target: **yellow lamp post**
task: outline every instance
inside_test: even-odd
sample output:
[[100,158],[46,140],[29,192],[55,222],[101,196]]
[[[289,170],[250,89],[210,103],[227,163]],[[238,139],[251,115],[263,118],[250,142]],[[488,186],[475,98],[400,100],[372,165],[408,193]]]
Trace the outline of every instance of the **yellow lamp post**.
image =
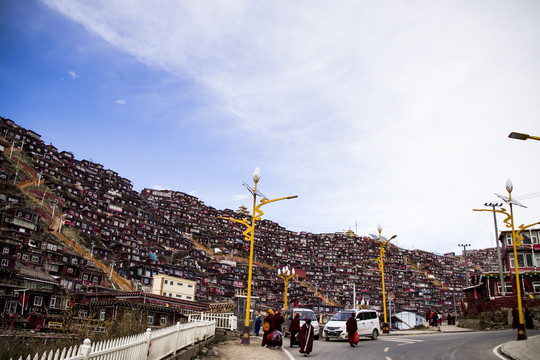
[[517,302],[518,304],[519,320],[517,340],[527,340],[526,330],[523,319],[522,304],[521,289],[519,277],[519,272],[517,256],[517,247],[522,245],[523,238],[520,234],[522,231],[533,226],[540,224],[539,222],[528,225],[520,225],[517,231],[515,229],[513,213],[513,205],[524,207],[526,207],[512,198],[511,193],[513,189],[513,186],[509,178],[506,184],[506,189],[509,195],[508,197],[503,195],[495,194],[510,206],[510,212],[503,208],[499,210],[493,209],[494,210],[484,209],[473,209],[473,211],[485,211],[499,213],[506,215],[506,218],[503,222],[507,225],[505,226],[512,229],[513,251],[515,268],[516,290]]
[[[244,240],[250,242],[249,269],[248,270],[247,298],[245,321],[241,343],[249,345],[250,343],[250,331],[249,327],[251,302],[252,271],[254,247],[254,238],[255,222],[261,219],[261,217],[264,213],[259,209],[263,205],[281,200],[296,198],[298,195],[278,198],[270,200],[263,194],[257,190],[257,185],[261,177],[261,173],[259,167],[257,167],[254,172],[253,178],[254,182],[254,188],[252,188],[248,185],[244,183],[243,184],[251,193],[253,196],[253,209],[251,225],[245,217],[241,220],[230,218],[220,217],[220,218],[233,221],[244,225],[247,229],[243,232]],[[261,197],[260,203],[257,206],[257,196]]]
[[526,134],[514,132],[513,132],[508,135],[509,139],[510,138],[521,140],[533,139],[534,140],[540,140],[540,137],[534,136],[533,136]]
[[288,307],[288,284],[289,280],[295,276],[295,272],[294,268],[290,269],[289,269],[288,265],[283,268],[279,269],[278,270],[277,276],[282,279],[284,280],[284,305],[283,309],[286,310]]
[[381,235],[382,227],[379,223],[378,228],[378,236],[370,233],[370,235],[374,240],[378,240],[380,245],[380,254],[379,258],[375,259],[371,259],[379,262],[379,269],[381,272],[382,285],[383,303],[384,322],[382,326],[383,330],[383,333],[389,333],[389,325],[387,321],[386,300],[385,288],[384,275],[384,258],[385,252],[384,247],[393,239],[397,237],[397,235],[393,235],[390,239],[387,239]]

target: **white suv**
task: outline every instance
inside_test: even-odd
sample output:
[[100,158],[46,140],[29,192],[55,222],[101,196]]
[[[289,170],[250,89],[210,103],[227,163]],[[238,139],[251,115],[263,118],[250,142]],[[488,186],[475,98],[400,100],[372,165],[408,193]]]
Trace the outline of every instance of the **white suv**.
[[354,312],[356,318],[359,336],[371,337],[371,339],[376,340],[379,334],[380,325],[377,311],[364,309],[360,310],[350,310],[344,310],[340,311],[333,316],[330,321],[325,324],[323,331],[323,336],[328,341],[331,339],[347,339],[348,335],[346,329],[346,321],[350,318],[352,313]]

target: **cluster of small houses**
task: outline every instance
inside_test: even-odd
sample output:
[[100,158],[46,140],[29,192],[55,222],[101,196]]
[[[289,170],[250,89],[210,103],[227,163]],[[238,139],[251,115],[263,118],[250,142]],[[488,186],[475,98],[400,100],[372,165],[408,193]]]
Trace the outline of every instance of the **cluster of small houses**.
[[[242,225],[225,219],[248,217],[240,211],[215,209],[195,197],[178,191],[145,189],[140,193],[134,190],[129,180],[93,161],[76,159],[73,154],[44,143],[39,134],[21,127],[11,120],[0,117],[0,317],[3,325],[45,329],[57,326],[68,309],[81,318],[108,320],[117,316],[119,309],[136,307],[155,326],[171,324],[192,312],[229,310],[235,294],[246,291],[249,245],[244,239]],[[256,224],[252,291],[260,310],[283,307],[284,282],[277,275],[277,269],[285,265],[295,269],[296,277],[289,283],[288,296],[292,304],[313,308],[318,314],[331,314],[342,308],[352,306],[353,297],[378,309],[382,308],[381,274],[378,268],[379,242],[350,232],[319,234],[290,231],[274,222],[263,219]],[[462,256],[436,254],[420,250],[409,250],[388,244],[385,257],[385,286],[396,297],[390,306],[398,310],[421,314],[430,308],[442,313],[474,313],[498,307],[514,305],[515,296],[502,296],[496,249],[467,250],[467,263]],[[523,246],[519,248],[518,261],[525,300],[534,303],[540,295],[540,277],[536,270],[540,263],[540,247],[537,230],[527,230]],[[151,291],[158,274],[194,282],[194,297],[189,297],[163,290]],[[502,246],[506,295],[514,295],[513,250],[508,231],[502,231],[499,239]],[[122,290],[115,284],[113,274],[127,279],[130,289]],[[86,249],[86,253],[75,251],[76,247]],[[59,231],[68,242],[56,236]],[[74,233],[78,234],[77,240],[69,237]]]

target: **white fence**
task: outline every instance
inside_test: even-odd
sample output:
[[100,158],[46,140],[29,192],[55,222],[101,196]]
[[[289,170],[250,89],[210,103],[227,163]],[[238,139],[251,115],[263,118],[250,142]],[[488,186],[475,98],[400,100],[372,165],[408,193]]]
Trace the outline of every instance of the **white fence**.
[[232,313],[201,313],[197,314],[188,314],[188,323],[194,322],[205,321],[215,321],[216,328],[220,328],[232,330],[237,330],[237,317]]
[[[144,333],[128,337],[99,342],[92,344],[90,339],[85,339],[83,344],[77,348],[76,346],[43,353],[41,356],[36,353],[33,357],[29,354],[24,360],[96,360],[115,359],[138,360],[159,360],[191,345],[214,336],[216,327],[216,321],[210,321],[200,320],[200,321],[183,324],[177,323],[177,325],[153,331],[149,329]],[[23,360],[22,356],[17,360]]]

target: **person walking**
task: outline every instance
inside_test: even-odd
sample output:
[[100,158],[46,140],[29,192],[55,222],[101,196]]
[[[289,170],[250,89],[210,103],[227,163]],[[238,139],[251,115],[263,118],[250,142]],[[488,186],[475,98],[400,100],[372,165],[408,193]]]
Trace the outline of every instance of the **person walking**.
[[524,315],[526,328],[527,329],[534,329],[534,324],[533,319],[535,318],[527,306],[525,309]]
[[291,321],[289,329],[291,335],[290,340],[290,345],[291,349],[294,345],[300,344],[297,338],[300,331],[300,315],[299,313],[295,313],[294,317]]
[[255,336],[259,336],[259,332],[262,324],[262,320],[260,315],[261,314],[257,315],[255,322],[255,328],[254,330]]
[[311,324],[311,320],[308,316],[305,321],[300,330],[300,347],[299,352],[303,354],[305,358],[311,353],[313,348],[314,330]]
[[[274,317],[275,330],[279,331],[282,335],[282,325],[284,322],[284,318],[280,312],[279,310],[276,310]],[[274,346],[278,348],[281,348],[283,344],[283,339],[281,335],[277,340],[274,341]]]
[[513,307],[511,314],[512,314],[512,327],[513,329],[517,329],[519,324],[519,311],[515,308],[517,307]]
[[355,347],[357,345],[358,341],[358,337],[357,332],[358,328],[356,319],[354,310],[351,314],[351,317],[347,320],[346,325],[346,330],[348,334],[348,340],[351,347]]

